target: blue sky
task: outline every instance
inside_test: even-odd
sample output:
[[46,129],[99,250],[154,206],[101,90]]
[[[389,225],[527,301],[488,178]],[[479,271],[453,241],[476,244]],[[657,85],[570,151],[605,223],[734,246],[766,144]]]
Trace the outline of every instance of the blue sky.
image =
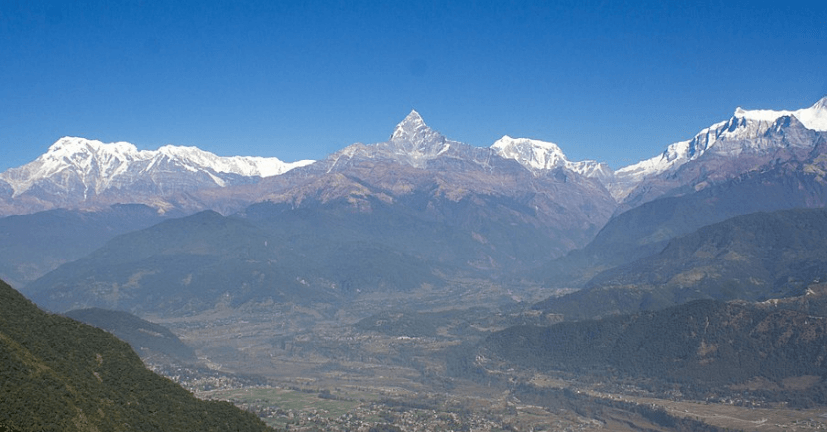
[[321,158],[354,142],[374,143],[386,140],[394,127],[412,109],[419,111],[430,126],[455,140],[486,147],[503,135],[555,141],[572,160],[597,159],[618,168],[655,155],[673,142],[689,138],[702,128],[729,117],[735,108],[796,109],[812,105],[827,92],[827,2],[529,1],[248,1],[0,1],[0,171],[32,161],[61,136],[80,136],[107,142],[128,141],[145,150],[167,144],[194,145],[223,156],[240,155],[275,156],[287,161]]

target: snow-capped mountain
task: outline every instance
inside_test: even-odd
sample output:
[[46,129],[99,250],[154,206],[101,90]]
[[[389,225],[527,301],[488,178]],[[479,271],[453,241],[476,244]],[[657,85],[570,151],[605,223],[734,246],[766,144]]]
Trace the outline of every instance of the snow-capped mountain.
[[[720,172],[704,175],[723,178],[731,177],[758,167],[772,158],[790,158],[793,152],[811,150],[815,142],[804,130],[819,132],[827,131],[827,96],[810,107],[793,111],[753,110],[736,109],[732,117],[702,130],[691,139],[672,144],[660,155],[614,171],[605,164],[590,160],[575,162],[569,161],[558,145],[545,141],[505,136],[490,146],[501,157],[515,160],[537,175],[556,168],[564,168],[584,176],[600,180],[618,202],[633,202],[638,204],[655,198],[669,189],[705,180],[696,175],[675,175],[688,162],[704,160],[708,168],[714,168]],[[724,161],[730,161],[732,166],[724,167]],[[790,155],[778,154],[782,150],[787,151]]]
[[173,194],[208,188],[213,188],[253,182],[260,178],[282,174],[294,168],[312,163],[308,161],[285,163],[276,158],[250,157],[221,157],[194,147],[165,146],[155,151],[138,149],[132,144],[125,142],[107,143],[75,137],[64,137],[49,147],[48,151],[29,164],[0,173],[0,182],[9,196],[4,197],[8,205],[19,204],[34,211],[57,207],[73,207],[96,203],[137,202],[158,205],[162,198]]
[[387,144],[388,149],[399,155],[403,155],[413,161],[418,161],[432,159],[444,153],[450,149],[452,144],[460,144],[457,142],[451,141],[436,131],[427,126],[418,112],[412,110],[395,128]]
[[[738,107],[731,118],[704,129],[691,139],[670,144],[665,151],[657,156],[617,170],[608,186],[614,197],[620,201],[628,201],[637,189],[645,189],[649,193],[652,181],[660,181],[667,177],[675,177],[675,173],[690,162],[717,159],[717,166],[724,160],[749,162],[752,166],[741,163],[736,164],[740,170],[748,170],[767,162],[767,158],[780,157],[776,153],[783,150],[792,152],[811,149],[815,142],[809,137],[792,137],[784,132],[793,129],[802,129],[818,132],[827,131],[827,97],[824,97],[812,106],[794,111],[748,110]],[[718,173],[724,177],[727,173]],[[655,189],[664,190],[663,186]]]
[[[316,163],[248,185],[209,189],[186,194],[192,200],[211,203],[221,200],[233,200],[228,217],[205,211],[108,242],[113,248],[96,252],[103,261],[85,261],[94,266],[107,266],[106,257],[130,255],[134,239],[161,247],[151,270],[153,277],[138,281],[128,300],[136,305],[167,308],[180,301],[184,307],[212,307],[215,293],[238,292],[226,285],[226,275],[244,286],[246,299],[284,302],[333,301],[356,292],[409,290],[427,284],[437,290],[447,279],[490,276],[515,271],[524,271],[587,243],[609,219],[617,204],[600,182],[560,167],[534,173],[516,161],[498,156],[494,149],[476,147],[450,140],[428,126],[415,110],[399,123],[385,143],[351,145]],[[109,278],[121,279],[114,272],[82,271],[97,275],[71,287],[46,301],[65,304],[86,295],[91,287],[118,287]],[[220,259],[220,267],[213,258],[205,259],[203,268],[191,270],[193,277],[182,287],[176,261],[162,258],[192,250],[191,243],[199,252]],[[107,302],[108,307],[130,308],[125,297],[96,294],[92,302]],[[74,263],[41,278],[40,287],[53,286]],[[33,294],[40,290],[37,282],[28,286]],[[172,292],[178,300],[168,300]]]
[[544,171],[562,167],[586,177],[593,178],[603,181],[607,181],[612,177],[613,173],[608,165],[591,160],[575,162],[569,161],[559,146],[554,143],[525,138],[512,138],[506,135],[492,144],[490,148],[496,152],[501,157],[515,160],[533,172]]
[[418,112],[413,110],[395,128],[388,141],[371,145],[354,144],[330,156],[327,172],[352,159],[380,159],[391,160],[418,168],[426,168],[428,163],[441,157],[446,158],[461,159],[478,165],[490,167],[493,156],[514,160],[536,175],[560,168],[588,177],[608,182],[613,174],[610,168],[605,164],[590,160],[575,162],[569,161],[561,149],[554,143],[531,139],[504,136],[488,148],[475,147],[456,141],[451,140],[427,126]]
[[451,140],[427,126],[418,111],[412,110],[395,128],[388,141],[368,145],[360,143],[353,144],[331,155],[325,161],[320,161],[319,168],[323,166],[325,172],[340,170],[350,164],[361,160],[390,161],[421,169],[427,168],[429,162],[441,157],[455,157],[477,160],[480,164],[490,159],[491,152],[487,149],[473,147],[460,142]]
[[569,163],[565,155],[559,147],[554,143],[524,138],[512,138],[506,135],[501,138],[490,147],[503,157],[515,160],[524,166],[532,170],[546,170],[568,165]]
[[[69,137],[60,139],[43,155],[29,164],[0,173],[0,214],[19,214],[54,208],[80,208],[122,203],[143,203],[159,209],[180,208],[236,211],[257,200],[296,195],[292,188],[304,178],[320,179],[331,172],[344,172],[355,167],[373,167],[378,163],[400,164],[419,170],[469,172],[482,169],[493,175],[512,175],[521,169],[535,177],[549,176],[570,181],[575,177],[589,180],[591,192],[600,196],[602,187],[627,209],[681,188],[702,188],[709,184],[753,170],[773,160],[787,160],[800,157],[814,146],[814,134],[827,133],[827,100],[826,96],[811,107],[792,111],[754,110],[736,109],[731,118],[708,127],[690,139],[672,144],[660,155],[620,169],[614,172],[605,164],[590,160],[570,161],[557,144],[539,140],[504,136],[489,147],[475,147],[449,139],[427,126],[418,112],[412,111],[395,127],[387,142],[372,144],[353,144],[310,166],[313,161],[285,163],[275,158],[249,157],[220,157],[194,147],[164,146],[157,150],[138,150],[134,145],[124,142],[105,144],[98,141]],[[298,173],[288,181],[267,181],[265,187],[241,189],[230,187],[260,182],[264,178],[273,178],[299,167]],[[398,178],[393,185],[401,190],[408,187],[405,178]]]

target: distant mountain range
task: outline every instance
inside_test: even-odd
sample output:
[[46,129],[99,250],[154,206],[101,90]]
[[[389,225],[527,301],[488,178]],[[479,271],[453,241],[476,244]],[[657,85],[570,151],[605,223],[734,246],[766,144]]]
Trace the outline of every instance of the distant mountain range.
[[96,211],[57,209],[26,215],[16,215],[0,218],[0,277],[11,285],[21,287],[63,264],[83,257],[101,247],[108,241],[118,235],[148,227],[174,216],[173,212],[160,215],[155,209],[144,205],[130,204],[128,205],[116,205]]
[[200,210],[204,204],[195,203],[189,204],[181,196],[196,191],[249,183],[261,178],[280,174],[313,161],[285,163],[276,158],[248,157],[220,157],[194,147],[163,146],[156,151],[138,150],[134,145],[124,142],[105,144],[99,141],[65,136],[53,144],[46,153],[29,164],[0,173],[0,211],[7,214],[24,213],[55,208],[98,208],[121,203],[136,203],[149,205],[163,212],[171,209]]
[[[591,161],[571,162],[555,143],[504,137],[488,148],[473,147],[447,138],[428,127],[413,110],[382,144],[353,144],[321,160],[289,166],[271,161],[225,160],[191,149],[184,151],[160,150],[139,160],[127,144],[115,144],[120,156],[98,161],[108,145],[83,145],[84,151],[68,151],[79,143],[74,141],[54,146],[54,153],[66,152],[63,162],[80,153],[83,163],[53,163],[61,169],[40,170],[28,165],[15,171],[18,184],[6,201],[12,207],[21,202],[58,206],[73,197],[77,211],[118,200],[142,202],[167,214],[186,215],[205,208],[209,210],[115,238],[90,256],[61,266],[23,289],[42,305],[58,311],[92,306],[133,311],[154,307],[160,312],[203,310],[229,298],[233,303],[278,301],[329,304],[361,292],[410,290],[425,286],[440,287],[459,277],[483,280],[502,278],[548,287],[580,288],[598,273],[660,252],[671,239],[734,216],[753,212],[825,205],[827,97],[811,107],[796,111],[736,111],[732,118],[704,130],[692,139],[671,145],[661,156],[612,172],[606,165]],[[22,173],[48,173],[63,173],[26,181],[33,186],[23,190]],[[43,156],[37,163],[42,167],[55,158]],[[50,201],[48,192],[65,201]]]
[[[327,302],[345,296],[378,290],[406,290],[426,285],[440,286],[449,277],[484,277],[539,265],[549,258],[583,245],[605,224],[614,208],[614,201],[598,180],[561,167],[534,174],[513,160],[499,157],[493,150],[476,148],[450,140],[427,127],[415,111],[396,127],[390,141],[372,145],[356,144],[308,166],[242,186],[223,188],[213,196],[239,192],[262,201],[228,217],[209,211],[115,238],[96,253],[60,268],[24,289],[44,306],[60,310],[88,307],[131,309],[153,305],[142,296],[151,293],[167,311],[180,307],[200,309],[212,307],[227,292],[235,302],[256,301]],[[175,297],[182,301],[169,302],[163,295],[175,292],[190,294]],[[244,295],[235,291],[236,286],[246,286]],[[145,269],[141,277],[136,277],[135,268]]]
[[[559,171],[596,180],[609,191],[621,210],[628,209],[661,196],[690,188],[703,188],[720,181],[733,178],[769,162],[799,157],[812,149],[814,136],[827,130],[827,100],[827,96],[809,108],[794,111],[736,110],[733,117],[704,129],[691,139],[672,144],[660,155],[614,171],[604,164],[593,161],[570,162],[556,144],[532,139],[503,137],[488,148],[471,147],[448,139],[428,127],[415,110],[397,126],[387,142],[374,145],[354,144],[318,162],[306,160],[287,164],[275,158],[249,157],[220,157],[193,147],[164,146],[156,151],[138,150],[134,145],[123,142],[107,144],[82,138],[64,137],[52,145],[45,154],[29,164],[0,173],[0,214],[23,214],[55,208],[75,208],[98,209],[113,204],[133,203],[146,204],[162,212],[173,210],[192,212],[209,209],[225,213],[239,210],[260,199],[246,187],[302,167],[300,176],[318,176],[340,170],[352,159],[367,162],[392,162],[419,169],[438,166],[440,162],[461,160],[484,168],[498,165],[492,158],[515,160],[536,177]],[[442,170],[461,170],[468,165],[443,165]]]
[[694,138],[670,145],[661,155],[618,170],[609,187],[621,204],[620,210],[626,210],[661,196],[684,193],[688,190],[696,190],[737,177],[742,174],[759,168],[769,163],[804,158],[810,154],[827,131],[827,96],[809,108],[793,111],[753,110],[749,111],[738,108],[730,119],[711,126],[698,133]]
[[794,209],[769,213],[755,213],[736,217],[703,227],[693,233],[673,239],[661,252],[598,273],[580,290],[562,297],[552,298],[538,304],[534,307],[549,312],[562,314],[568,319],[584,319],[643,310],[655,310],[697,299],[760,301],[802,295],[808,286],[827,277],[827,209]]

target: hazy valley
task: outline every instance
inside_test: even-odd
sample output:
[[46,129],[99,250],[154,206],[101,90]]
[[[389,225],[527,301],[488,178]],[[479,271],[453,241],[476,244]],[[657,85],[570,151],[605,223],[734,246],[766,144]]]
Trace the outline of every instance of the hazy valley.
[[[808,109],[780,112],[735,110],[734,116],[670,146],[659,156],[615,171],[596,161],[570,161],[555,143],[505,137],[485,149],[453,141],[428,127],[415,110],[396,126],[387,142],[350,145],[324,159],[291,164],[262,158],[220,158],[194,148],[165,147],[156,152],[139,151],[126,143],[106,144],[78,138],[62,138],[34,163],[0,174],[0,277],[44,310],[99,327],[128,342],[149,368],[177,382],[203,399],[229,400],[280,430],[813,430],[826,428],[827,256],[827,96]],[[56,364],[0,324],[4,361],[22,365],[14,383]],[[103,428],[121,414],[92,415],[85,404],[71,422]],[[16,416],[0,417],[0,430],[30,430]],[[83,354],[93,368],[77,376],[99,374],[92,354]],[[8,386],[0,394],[0,406],[17,390]]]

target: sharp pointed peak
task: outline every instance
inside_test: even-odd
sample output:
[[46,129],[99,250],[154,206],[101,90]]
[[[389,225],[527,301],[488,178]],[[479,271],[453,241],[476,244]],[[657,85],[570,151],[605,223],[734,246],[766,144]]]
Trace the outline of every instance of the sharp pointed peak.
[[416,126],[425,125],[425,123],[421,115],[413,108],[408,115],[397,125],[397,128],[401,127],[404,125],[412,125]]
[[422,118],[420,114],[414,109],[412,109],[405,119],[420,120],[422,120]]
[[812,106],[812,108],[822,110],[827,110],[827,95],[823,97]]
[[391,140],[400,139],[414,139],[414,137],[419,136],[433,132],[425,123],[420,114],[415,110],[411,110],[411,112],[396,126],[392,135],[391,136]]

